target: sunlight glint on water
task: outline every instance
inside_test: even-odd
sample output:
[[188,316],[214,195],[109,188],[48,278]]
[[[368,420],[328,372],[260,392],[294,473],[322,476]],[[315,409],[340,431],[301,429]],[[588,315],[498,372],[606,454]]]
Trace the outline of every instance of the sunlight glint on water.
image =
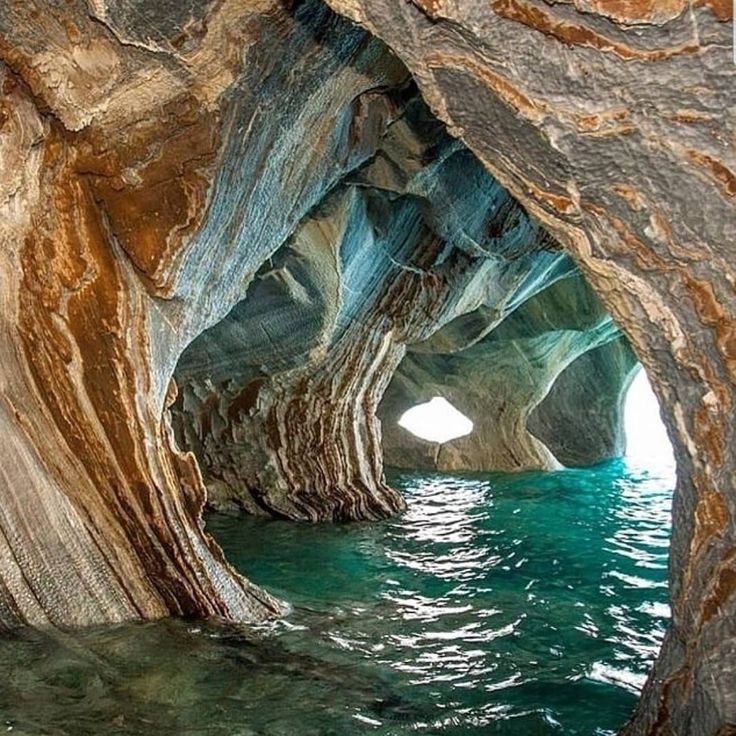
[[613,462],[588,470],[454,476],[405,472],[390,479],[405,492],[410,508],[401,517],[378,524],[309,525],[244,517],[210,516],[207,523],[236,567],[295,606],[287,620],[256,628],[170,621],[96,629],[72,636],[28,631],[0,640],[3,686],[0,690],[0,723],[17,735],[87,736],[155,734],[165,736],[319,736],[431,734],[447,736],[580,734],[611,734],[627,720],[663,634],[668,616],[666,574],[672,466],[649,451],[634,462]]

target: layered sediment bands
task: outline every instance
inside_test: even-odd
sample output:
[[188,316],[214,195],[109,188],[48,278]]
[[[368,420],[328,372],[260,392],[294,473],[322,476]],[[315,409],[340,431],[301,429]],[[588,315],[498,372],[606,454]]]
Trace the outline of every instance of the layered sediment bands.
[[402,508],[403,501],[384,481],[377,405],[408,344],[424,340],[459,315],[482,309],[496,313],[496,319],[571,267],[568,261],[549,238],[462,146],[451,140],[418,99],[412,98],[384,134],[374,157],[340,184],[257,276],[244,300],[219,324],[206,332],[186,350],[175,373],[181,397],[172,410],[179,443],[197,453],[214,504],[234,502],[253,512],[310,520],[380,519]]
[[732,8],[720,2],[642,3],[545,3],[532,0],[397,3],[390,0],[329,0],[331,6],[355,19],[385,41],[407,64],[432,108],[534,216],[538,217],[575,257],[589,281],[624,330],[648,372],[662,405],[679,464],[679,480],[674,499],[671,556],[672,627],[627,734],[714,734],[732,731],[736,720],[732,642],[736,634],[736,536],[735,513],[736,427],[732,420],[736,375],[735,212],[734,95],[736,70],[730,57]]
[[560,463],[566,466],[588,466],[623,455],[626,448],[624,429],[624,405],[627,392],[638,366],[637,358],[625,338],[622,337],[587,352],[577,358],[562,371],[541,403],[534,408],[527,420],[527,429],[543,443]]
[[253,274],[336,181],[371,155],[381,131],[395,113],[391,90],[406,84],[406,71],[379,43],[315,3],[303,3],[293,12],[278,2],[191,4],[183,26],[172,4],[146,10],[79,1],[57,6],[46,3],[7,3],[0,8],[2,158],[6,172],[0,189],[1,289],[0,332],[3,452],[0,456],[0,571],[0,624],[80,624],[173,614],[255,620],[280,613],[281,605],[237,575],[200,527],[205,490],[194,456],[181,453],[173,444],[164,407],[175,398],[170,378],[182,349],[194,336],[224,316],[244,296]]
[[[550,414],[566,410],[548,391],[555,382],[581,360],[596,353],[612,341],[620,342],[618,329],[579,273],[571,272],[523,303],[486,336],[459,350],[460,324],[448,324],[447,334],[439,333],[430,341],[410,349],[394,377],[379,411],[383,426],[385,459],[387,464],[400,467],[459,471],[541,469],[558,467],[558,460],[545,441],[550,438],[528,431],[529,416],[551,398]],[[397,424],[405,410],[441,395],[474,422],[472,434],[441,444],[421,440]],[[551,426],[550,433],[578,433],[572,421],[566,426]],[[574,418],[587,416],[588,406],[575,404]],[[564,446],[563,436],[556,436],[556,440]],[[444,351],[448,344],[453,346],[453,352]]]
[[[80,624],[170,613],[255,619],[278,613],[278,604],[236,575],[201,529],[199,517],[206,492],[194,456],[174,448],[165,409],[177,398],[171,378],[184,348],[222,320],[251,344],[240,324],[251,289],[264,291],[286,315],[295,301],[307,316],[304,334],[280,347],[269,316],[257,330],[274,355],[250,363],[212,332],[207,348],[242,365],[208,377],[182,373],[180,405],[191,407],[193,422],[177,430],[203,462],[210,481],[233,458],[221,486],[246,488],[243,503],[302,518],[377,517],[401,505],[382,480],[374,406],[408,343],[417,362],[503,349],[513,321],[551,293],[562,254],[548,252],[515,199],[569,251],[646,366],[664,410],[679,462],[671,559],[672,627],[628,734],[726,734],[736,721],[732,643],[736,635],[735,425],[732,421],[736,367],[734,80],[727,2],[610,2],[329,0],[391,47],[406,67],[379,42],[315,2],[126,3],[34,0],[0,5],[0,146],[4,175],[0,184],[0,421],[3,437],[0,465],[0,623]],[[407,66],[432,110],[508,192],[469,164],[451,169],[467,152],[411,119]],[[543,329],[522,338],[539,376],[548,346]],[[562,332],[593,335],[591,325]],[[222,429],[226,450],[212,444]]]

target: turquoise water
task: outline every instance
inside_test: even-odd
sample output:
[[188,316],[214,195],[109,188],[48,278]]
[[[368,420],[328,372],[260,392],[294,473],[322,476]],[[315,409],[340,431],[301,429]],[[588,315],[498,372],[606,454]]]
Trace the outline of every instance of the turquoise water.
[[0,689],[0,724],[18,734],[178,734],[292,736],[440,734],[459,735],[609,734],[626,722],[662,636],[668,618],[666,576],[672,472],[648,472],[614,462],[593,469],[507,475],[400,474],[391,480],[406,493],[410,508],[401,517],[377,524],[315,525],[221,515],[209,516],[207,524],[237,568],[294,605],[291,615],[281,622],[254,628],[168,621],[91,630],[73,637],[26,632],[0,642],[3,685]]

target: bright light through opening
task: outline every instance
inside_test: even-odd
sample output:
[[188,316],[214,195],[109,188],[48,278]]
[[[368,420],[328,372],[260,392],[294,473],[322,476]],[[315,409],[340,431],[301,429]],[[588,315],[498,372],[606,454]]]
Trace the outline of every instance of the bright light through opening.
[[455,408],[445,399],[441,397],[435,397],[428,402],[415,406],[404,413],[399,420],[398,424],[419,438],[441,444],[471,433],[473,429],[473,422]]
[[675,461],[671,445],[664,425],[661,419],[658,401],[651,388],[646,372],[642,368],[633,380],[626,397],[624,418],[626,437],[626,460],[632,464],[653,471],[673,473],[675,468]]

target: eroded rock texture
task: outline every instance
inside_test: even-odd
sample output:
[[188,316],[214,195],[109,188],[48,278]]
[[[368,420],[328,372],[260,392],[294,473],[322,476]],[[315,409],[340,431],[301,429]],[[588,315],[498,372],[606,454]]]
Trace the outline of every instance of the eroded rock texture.
[[[587,372],[621,343],[609,319],[580,286],[586,308],[571,316],[556,309],[578,277],[550,235],[568,251],[645,364],[662,403],[679,462],[671,562],[673,623],[628,734],[725,734],[736,725],[733,648],[736,637],[736,514],[733,405],[736,370],[734,72],[730,54],[730,4],[717,0],[650,2],[506,0],[330,0],[330,5],[367,28],[373,37],[313,1],[285,3],[274,0],[167,3],[31,0],[0,5],[0,300],[0,572],[0,624],[78,624],[174,614],[255,619],[279,613],[279,604],[235,574],[200,527],[205,491],[197,457],[213,490],[252,509],[301,518],[377,518],[398,509],[402,502],[383,480],[377,402],[410,345],[395,385],[410,396],[428,375],[446,392],[461,375],[495,420],[493,453],[519,465],[544,465],[573,446],[541,438],[566,405],[575,372]],[[513,392],[485,368],[488,356],[499,366],[527,366],[531,377],[514,374]],[[459,445],[439,457],[449,468],[467,464],[482,449]],[[484,167],[428,117],[412,88],[407,67],[432,111]],[[602,376],[614,396],[625,372]],[[173,412],[182,452],[168,423]],[[453,369],[439,381],[438,364]]]
[[[173,614],[257,619],[279,613],[279,604],[234,573],[200,526],[205,493],[197,455],[216,496],[223,489],[247,508],[297,518],[378,518],[401,508],[402,501],[383,479],[377,404],[407,344],[424,340],[449,320],[481,308],[507,313],[535,292],[566,258],[557,245],[425,108],[405,68],[383,44],[316,2],[207,3],[146,5],[77,1],[58,6],[40,2],[4,4],[0,10],[3,158],[8,174],[2,181],[2,402],[3,420],[0,621],[8,626],[19,622],[77,624]],[[177,446],[170,429],[168,407],[184,407]],[[181,389],[171,380],[178,363]]]
[[579,356],[561,372],[545,397],[529,414],[526,425],[530,432],[544,444],[563,466],[587,466],[624,455],[626,440],[624,433],[624,405],[627,391],[640,365],[627,340],[622,336]]
[[[622,434],[621,411],[609,416],[582,402],[585,398],[583,385],[602,398],[613,391],[617,408],[621,401],[623,387],[607,388],[587,363],[581,372],[582,384],[576,378],[568,388],[564,377],[577,363],[619,339],[619,330],[582,277],[573,270],[537,292],[481,337],[468,330],[471,323],[481,324],[482,315],[477,311],[453,322],[428,341],[415,346],[404,359],[389,388],[379,413],[383,422],[386,463],[397,467],[471,471],[488,470],[551,469],[563,464],[591,464],[621,454],[623,441],[609,449],[584,443],[587,454],[578,457],[559,451],[583,433],[587,424],[600,425],[595,432]],[[418,439],[396,422],[408,408],[442,395],[474,423],[473,433],[440,445]],[[557,381],[564,385],[548,394]]]
[[736,694],[732,644],[736,636],[736,509],[733,405],[736,376],[734,210],[736,159],[733,122],[735,69],[730,56],[731,4],[719,0],[663,2],[540,2],[536,0],[412,0],[329,0],[332,6],[355,19],[389,44],[409,66],[431,108],[478,156],[488,168],[574,255],[590,282],[628,336],[649,373],[662,405],[679,462],[679,480],[674,500],[671,560],[672,626],[628,734],[711,734],[732,732],[736,723]]
[[571,265],[553,242],[482,168],[469,152],[450,138],[414,96],[385,131],[375,156],[333,190],[323,204],[302,222],[293,237],[259,273],[243,301],[222,322],[202,335],[184,354],[175,375],[183,397],[173,410],[181,444],[196,450],[214,501],[235,500],[252,512],[307,519],[376,519],[401,510],[404,501],[383,480],[381,431],[376,415],[378,404],[408,345],[425,339],[458,315],[482,308],[497,315],[496,320]]
[[241,300],[253,275],[343,174],[371,155],[377,135],[393,115],[390,89],[405,86],[407,72],[380,44],[314,2],[290,10],[279,2],[151,5],[78,2],[58,6],[42,2],[3,4],[0,10],[0,57],[2,61],[2,235],[2,457],[0,622],[79,624],[172,613],[255,619],[278,613],[279,605],[235,574],[200,527],[204,489],[194,456],[180,453],[172,443],[164,408],[175,398],[170,378],[183,347]]

